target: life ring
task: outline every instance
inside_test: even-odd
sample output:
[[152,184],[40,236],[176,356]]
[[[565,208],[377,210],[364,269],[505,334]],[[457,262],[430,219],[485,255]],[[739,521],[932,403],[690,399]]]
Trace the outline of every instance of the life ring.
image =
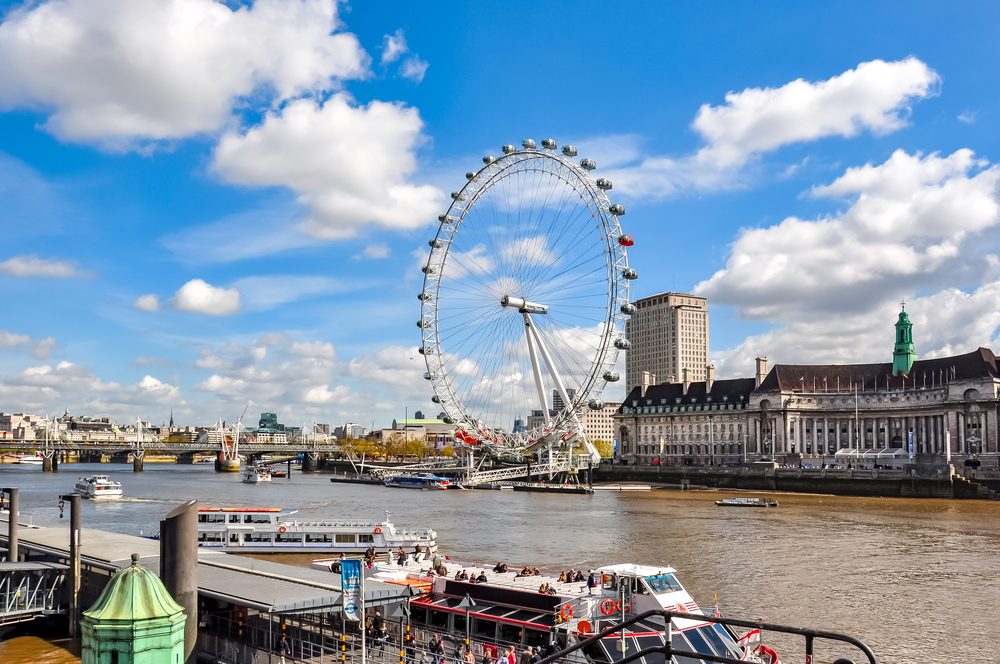
[[599,606],[602,614],[609,616],[615,613],[617,609],[615,601],[609,598],[607,598],[602,600]]
[[573,617],[573,608],[568,604],[564,604],[561,610],[561,616],[563,621],[567,621]]
[[[615,606],[617,612],[622,612],[622,601],[618,601]],[[630,601],[626,601],[624,605],[624,612],[630,611]]]
[[280,534],[284,534],[287,530],[285,526],[279,526],[278,531]]
[[382,529],[379,527],[375,527],[373,532],[377,535],[380,534],[382,534]]

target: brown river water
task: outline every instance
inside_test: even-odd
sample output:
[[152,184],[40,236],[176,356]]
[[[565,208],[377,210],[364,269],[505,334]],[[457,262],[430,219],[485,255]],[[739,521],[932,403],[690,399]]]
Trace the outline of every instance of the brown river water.
[[[296,507],[305,519],[342,517],[378,519],[388,509],[397,525],[435,527],[443,552],[489,569],[499,560],[555,571],[621,562],[674,566],[681,581],[703,607],[710,607],[716,593],[724,614],[849,633],[873,647],[881,662],[902,663],[937,661],[1000,663],[1000,502],[868,498],[775,494],[782,505],[776,509],[716,508],[714,501],[731,493],[661,491],[583,496],[484,491],[421,492],[372,486],[332,484],[324,475],[301,475],[260,486],[242,484],[236,476],[215,474],[209,467],[148,464],[145,473],[133,475],[128,466],[64,465],[57,474],[42,474],[39,469],[0,465],[0,485],[21,487],[22,519],[45,525],[59,525],[56,494],[70,489],[79,473],[100,471],[124,482],[127,499],[102,505],[84,501],[84,526],[137,534],[151,531],[175,501],[198,497],[204,504]],[[0,664],[76,662],[65,650],[41,642],[17,639],[0,642]],[[776,639],[786,663],[803,661],[800,641],[789,642]],[[820,662],[849,652],[817,649]],[[305,565],[312,556],[288,556],[286,561]]]

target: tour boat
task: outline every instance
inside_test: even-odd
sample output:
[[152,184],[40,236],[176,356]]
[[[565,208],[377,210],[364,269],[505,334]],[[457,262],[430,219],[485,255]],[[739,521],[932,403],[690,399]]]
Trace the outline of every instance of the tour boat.
[[119,498],[123,497],[122,483],[110,480],[108,476],[104,475],[95,475],[88,477],[80,477],[76,483],[75,488],[75,492],[85,498],[94,499],[107,499]]
[[254,484],[272,481],[272,473],[269,467],[263,466],[249,466],[243,469],[242,481],[245,483],[249,483]]
[[[409,620],[418,627],[457,634],[470,631],[479,642],[511,644],[518,648],[530,646],[566,648],[620,622],[654,609],[682,612],[688,615],[671,619],[671,645],[677,649],[760,664],[781,664],[776,652],[760,643],[760,632],[739,634],[729,626],[698,618],[706,615],[681,584],[674,568],[626,564],[608,565],[592,570],[597,586],[590,590],[586,581],[566,582],[545,575],[523,575],[513,568],[499,573],[479,565],[465,565],[437,557],[429,563],[409,559],[379,566],[370,578],[384,582],[411,586],[424,592],[410,599]],[[588,664],[614,664],[630,654],[664,644],[664,618],[654,615],[602,639],[582,651]],[[663,663],[662,654],[637,661],[641,664]],[[446,575],[434,574],[430,569],[436,563],[444,564]],[[330,569],[330,561],[313,561],[314,569]],[[471,580],[455,580],[454,573],[467,570]],[[682,658],[689,664],[701,664],[707,660]],[[548,593],[539,592],[543,583],[553,589]],[[487,575],[485,581],[474,581],[480,573]]]
[[739,507],[756,507],[761,508],[774,507],[778,507],[778,503],[776,499],[765,497],[735,497],[719,500],[714,503],[718,506]]
[[419,489],[429,489],[438,490],[450,488],[450,482],[449,478],[435,475],[428,473],[414,473],[397,475],[384,480],[384,485],[389,487]]
[[43,465],[45,457],[39,453],[31,455],[21,455],[15,463],[25,465]]
[[354,520],[332,521],[313,519],[299,521],[293,518],[297,511],[278,508],[245,508],[201,507],[198,514],[198,542],[201,547],[221,549],[225,551],[251,553],[303,553],[360,554],[373,547],[378,554],[401,548],[411,554],[419,544],[423,552],[434,552],[437,548],[435,531],[430,529],[403,530],[392,523],[386,511],[384,522]]

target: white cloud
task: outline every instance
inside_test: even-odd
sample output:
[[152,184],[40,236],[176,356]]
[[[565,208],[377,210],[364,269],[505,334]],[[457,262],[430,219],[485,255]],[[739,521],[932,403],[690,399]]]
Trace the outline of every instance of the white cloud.
[[345,292],[357,286],[345,282],[327,277],[291,275],[270,275],[241,278],[232,284],[233,289],[240,294],[247,310],[258,311],[269,310],[290,303],[331,294]]
[[226,288],[214,286],[201,279],[192,279],[183,285],[176,293],[173,299],[173,304],[176,309],[189,312],[218,316],[232,315],[241,309],[241,303],[240,292],[234,288]]
[[56,344],[55,338],[50,337],[39,339],[35,339],[27,335],[12,332],[4,329],[0,329],[0,349],[15,349],[21,347],[30,348],[34,357],[42,361],[47,358]]
[[56,340],[52,337],[48,337],[35,341],[33,350],[32,352],[34,357],[39,360],[43,360],[47,359],[56,345]]
[[532,236],[506,242],[500,250],[501,255],[505,260],[518,265],[525,264],[532,265],[553,266],[557,264],[558,260],[547,244],[548,239],[544,236]]
[[[794,321],[763,333],[750,336],[737,346],[711,354],[721,376],[751,376],[754,370],[754,356],[766,354],[771,363],[805,364],[887,362],[891,361],[894,340],[894,325],[899,309],[899,303],[885,302],[873,310],[835,316],[813,317],[804,316]],[[930,358],[966,353],[980,346],[1000,347],[1000,281],[994,281],[967,293],[953,288],[945,289],[928,296],[913,298],[907,301],[906,309],[914,326],[914,337],[918,358]]]
[[435,187],[415,184],[410,179],[417,167],[415,149],[423,142],[422,123],[416,110],[400,104],[373,101],[363,106],[355,105],[346,94],[334,94],[323,105],[307,99],[291,102],[279,111],[269,113],[261,124],[243,133],[229,132],[223,136],[214,153],[212,168],[229,182],[261,187],[282,186],[293,190],[310,213],[301,226],[315,237],[334,239],[353,236],[367,223],[394,229],[410,229],[432,222],[444,204],[442,192]]
[[831,184],[812,189],[813,196],[846,198],[852,203],[845,211],[810,221],[790,217],[774,226],[743,230],[733,244],[725,267],[694,288],[717,304],[735,305],[744,316],[769,320],[792,320],[807,315],[860,311],[863,307],[878,307],[916,289],[940,288],[957,282],[977,283],[989,266],[987,253],[998,244],[990,232],[1000,221],[1000,202],[996,188],[1000,182],[1000,167],[976,159],[971,151],[962,149],[948,156],[911,154],[898,149],[884,164],[852,168]]
[[421,82],[425,76],[429,63],[414,55],[407,58],[402,64],[400,68],[400,75],[416,82]]
[[750,88],[726,94],[726,103],[718,106],[706,104],[699,109],[692,126],[705,143],[695,154],[675,157],[660,155],[642,157],[634,164],[617,167],[605,174],[630,197],[664,197],[683,192],[697,192],[738,186],[742,167],[755,158],[788,145],[832,137],[851,138],[864,131],[883,136],[904,126],[912,103],[935,94],[940,80],[938,74],[917,58],[911,57],[891,62],[876,60],[863,63],[834,77],[816,82],[797,79],[777,88]]
[[367,244],[364,249],[358,254],[352,257],[356,262],[364,259],[375,260],[387,259],[390,255],[391,251],[388,245],[381,243]]
[[364,76],[368,59],[354,35],[335,31],[340,28],[334,0],[258,0],[251,5],[232,8],[229,3],[212,0],[49,0],[13,10],[0,25],[0,108],[37,108],[50,113],[46,128],[62,139],[128,148],[137,141],[171,139],[217,130],[230,122],[234,108],[247,97],[286,100],[316,90],[330,89],[339,80]]
[[81,278],[91,276],[87,273],[80,271],[73,262],[39,258],[35,255],[20,255],[0,262],[0,272],[18,277],[74,278]]
[[140,310],[150,312],[155,312],[159,310],[160,304],[158,296],[155,294],[146,294],[138,297],[134,302],[134,307]]
[[977,111],[968,110],[961,113],[956,117],[958,121],[964,124],[974,124],[979,116]]
[[382,64],[388,64],[395,61],[408,51],[408,48],[403,29],[399,29],[392,35],[384,35],[381,59]]
[[13,333],[7,330],[0,329],[0,348],[12,348],[18,346],[30,344],[31,339],[28,335]]

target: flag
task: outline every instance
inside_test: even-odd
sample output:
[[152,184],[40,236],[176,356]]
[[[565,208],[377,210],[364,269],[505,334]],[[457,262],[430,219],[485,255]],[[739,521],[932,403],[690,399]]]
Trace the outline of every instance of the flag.
[[343,559],[341,563],[342,608],[344,616],[350,621],[359,621],[361,617],[361,609],[359,603],[360,597],[361,575],[361,559]]

